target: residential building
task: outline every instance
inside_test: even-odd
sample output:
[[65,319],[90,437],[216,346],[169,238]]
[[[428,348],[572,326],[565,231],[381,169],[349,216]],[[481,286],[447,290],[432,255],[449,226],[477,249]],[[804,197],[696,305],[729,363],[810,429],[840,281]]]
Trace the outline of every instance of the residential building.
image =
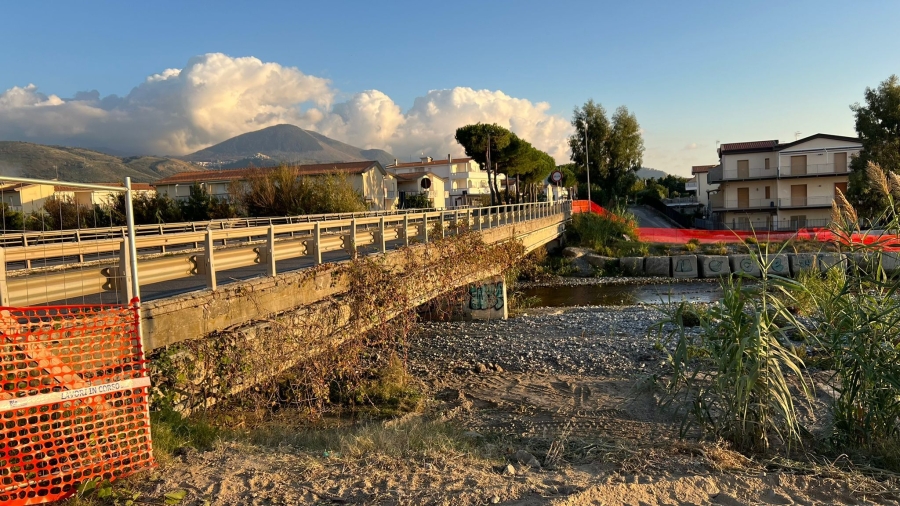
[[403,173],[393,176],[396,180],[397,189],[399,196],[398,203],[398,207],[403,208],[409,207],[405,204],[410,196],[423,195],[430,199],[432,203],[431,207],[438,209],[445,209],[449,194],[446,188],[448,181],[444,178],[439,177],[434,173],[429,171],[427,172],[421,172]]
[[15,183],[0,183],[0,200],[7,205],[9,209],[25,213],[29,213],[41,210],[46,200],[54,195],[54,186],[49,184]]
[[708,172],[718,166],[716,165],[701,165],[699,166],[693,166],[691,172],[693,177],[685,183],[685,187],[686,191],[694,192],[696,199],[703,207],[709,213],[709,205],[710,193],[718,190],[719,184],[709,184],[707,177]]
[[[429,172],[447,181],[445,204],[441,206],[448,208],[477,205],[481,205],[490,193],[487,171],[481,169],[478,163],[470,158],[454,158],[448,154],[447,158],[442,160],[436,160],[430,157],[421,157],[420,161],[404,163],[397,161],[385,167],[387,171],[396,176],[404,174],[412,174]],[[502,187],[506,177],[501,174],[498,178],[498,183]]]
[[[92,207],[95,205],[108,205],[112,204],[117,195],[122,192],[107,190],[98,190],[62,185],[56,185],[54,188],[54,195],[58,198],[68,199],[81,206]],[[149,183],[131,183],[132,192],[135,197],[146,195],[151,197],[155,195],[155,190]],[[124,183],[92,183],[98,185],[124,188]]]
[[730,228],[747,229],[791,229],[826,226],[829,222],[831,205],[837,190],[846,192],[850,160],[860,152],[862,146],[858,138],[824,134],[818,134],[788,143],[773,140],[722,144],[719,148],[720,165],[708,170],[708,183],[720,185],[719,189],[710,199],[712,218]]
[[[394,208],[397,198],[396,180],[386,172],[383,166],[376,161],[352,162],[303,165],[294,166],[300,176],[316,176],[328,174],[340,174],[346,176],[355,190],[362,195],[370,210],[382,210]],[[183,172],[157,181],[154,185],[158,194],[168,196],[176,200],[185,200],[189,198],[191,185],[198,183],[212,196],[225,199],[231,199],[230,187],[235,182],[243,182],[255,174],[275,171],[275,167]]]

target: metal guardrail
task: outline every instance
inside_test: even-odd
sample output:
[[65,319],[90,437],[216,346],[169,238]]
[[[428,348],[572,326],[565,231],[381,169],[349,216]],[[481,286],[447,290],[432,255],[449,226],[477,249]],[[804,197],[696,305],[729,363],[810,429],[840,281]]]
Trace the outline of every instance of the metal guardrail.
[[[361,247],[373,247],[376,252],[386,252],[388,241],[404,240],[400,246],[407,246],[413,241],[428,243],[430,234],[439,231],[443,236],[448,230],[457,231],[464,229],[482,230],[542,218],[560,213],[571,213],[571,202],[535,203],[441,211],[411,212],[340,218],[333,215],[313,217],[320,219],[293,223],[260,223],[239,222],[240,226],[217,228],[210,226],[204,230],[138,236],[135,241],[141,284],[152,284],[195,276],[204,276],[207,288],[217,288],[217,271],[264,264],[269,277],[277,274],[276,261],[307,256],[317,265],[322,263],[322,253],[343,250],[355,257]],[[133,292],[123,266],[130,265],[129,250],[125,238],[86,240],[75,235],[75,241],[0,248],[0,305],[33,305],[108,292],[118,292],[127,299]],[[75,270],[65,268],[68,262],[83,262],[85,254],[107,254],[104,265],[80,266]],[[58,262],[58,269],[37,273],[31,267],[35,260],[52,260]],[[22,263],[25,267],[17,269],[11,264]]]

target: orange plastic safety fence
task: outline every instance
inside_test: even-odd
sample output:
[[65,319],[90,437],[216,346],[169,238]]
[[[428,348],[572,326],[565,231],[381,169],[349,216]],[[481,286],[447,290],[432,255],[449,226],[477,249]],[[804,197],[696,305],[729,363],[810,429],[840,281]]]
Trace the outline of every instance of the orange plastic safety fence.
[[136,303],[131,306],[66,306],[17,308],[0,307],[0,440],[0,505],[27,505],[45,503],[74,495],[79,484],[88,480],[113,480],[153,465],[148,404],[149,379],[138,330],[138,313]]

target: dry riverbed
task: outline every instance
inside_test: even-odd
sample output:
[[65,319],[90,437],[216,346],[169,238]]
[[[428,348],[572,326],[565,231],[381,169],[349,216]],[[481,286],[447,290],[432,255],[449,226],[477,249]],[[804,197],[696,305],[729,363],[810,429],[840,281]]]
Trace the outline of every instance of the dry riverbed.
[[[246,437],[220,440],[211,451],[184,450],[154,471],[125,484],[156,500],[177,489],[187,492],[182,504],[236,505],[341,504],[451,504],[455,506],[490,504],[540,505],[621,504],[896,504],[890,484],[828,468],[817,469],[742,456],[723,445],[678,439],[678,421],[659,406],[659,391],[651,379],[666,372],[665,356],[647,330],[664,315],[656,308],[648,306],[536,309],[507,321],[485,322],[423,323],[405,351],[409,369],[425,393],[424,411],[385,422],[307,430],[291,422],[289,414],[277,419],[278,428],[250,431]],[[807,422],[815,425],[823,403],[803,412]]]

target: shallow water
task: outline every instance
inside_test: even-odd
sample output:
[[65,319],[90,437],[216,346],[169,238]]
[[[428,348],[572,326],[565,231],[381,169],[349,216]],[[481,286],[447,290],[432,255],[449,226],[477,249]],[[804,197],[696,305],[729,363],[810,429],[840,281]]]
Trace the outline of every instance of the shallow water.
[[533,287],[522,290],[524,297],[536,297],[541,300],[536,306],[555,307],[594,305],[607,306],[621,306],[639,304],[664,304],[681,301],[707,303],[719,300],[722,295],[721,287],[716,283],[670,283],[672,284],[640,285],[589,285],[546,287]]

